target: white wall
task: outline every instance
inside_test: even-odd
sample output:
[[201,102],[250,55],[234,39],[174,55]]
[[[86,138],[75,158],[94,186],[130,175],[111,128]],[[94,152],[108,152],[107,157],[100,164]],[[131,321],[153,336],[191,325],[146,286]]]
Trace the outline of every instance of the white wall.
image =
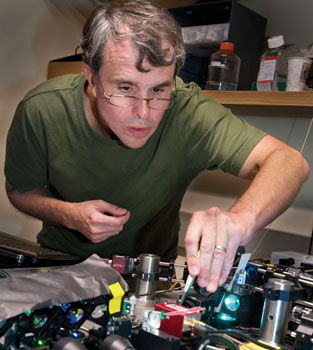
[[52,59],[74,54],[75,47],[79,44],[81,29],[88,13],[92,8],[92,2],[85,0],[0,0],[0,41],[1,45],[0,56],[1,68],[0,91],[0,114],[1,118],[0,143],[0,231],[16,234],[30,239],[34,239],[39,230],[41,225],[37,220],[31,219],[17,212],[8,201],[5,193],[4,186],[3,166],[4,160],[6,135],[16,107],[25,92],[40,82],[46,79],[48,62]]
[[284,35],[285,42],[289,44],[296,44],[300,50],[304,52],[309,43],[313,42],[313,23],[312,19],[313,9],[313,1],[309,0],[239,0],[240,3],[262,15],[268,19],[266,33],[267,37],[268,37],[280,34]]

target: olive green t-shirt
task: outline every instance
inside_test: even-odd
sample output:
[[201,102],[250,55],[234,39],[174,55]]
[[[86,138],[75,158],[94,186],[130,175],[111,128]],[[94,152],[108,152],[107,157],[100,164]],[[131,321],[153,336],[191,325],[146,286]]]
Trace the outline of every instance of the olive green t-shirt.
[[266,134],[232,115],[230,111],[203,94],[196,84],[183,85],[181,79],[177,80],[177,102],[171,109],[167,110],[156,131],[143,147],[136,149],[127,148],[118,140],[109,139],[95,133],[87,121],[84,111],[83,99],[85,79],[83,74],[62,76],[45,82],[29,92],[18,105],[7,139],[5,174],[9,183],[20,192],[26,191],[47,186],[56,198],[70,202],[78,202],[99,199],[130,210],[131,215],[122,232],[100,243],[93,243],[76,231],[44,223],[38,235],[38,242],[45,246],[87,258],[94,252],[102,257],[110,257],[114,254],[125,255],[135,257],[142,253],[153,253],[159,255],[164,261],[176,257],[179,226],[179,210],[184,193],[194,177],[203,170],[220,168],[235,175],[239,172],[248,155]]

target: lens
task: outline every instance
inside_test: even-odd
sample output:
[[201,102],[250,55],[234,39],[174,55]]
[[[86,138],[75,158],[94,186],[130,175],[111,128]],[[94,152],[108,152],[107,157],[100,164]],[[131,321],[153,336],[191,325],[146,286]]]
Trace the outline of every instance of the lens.
[[[111,95],[109,98],[111,104],[119,107],[123,107],[125,108],[134,106],[140,99],[132,96],[127,96]],[[174,101],[169,99],[160,99],[154,98],[156,99],[142,99],[146,101],[147,101],[148,105],[151,109],[161,110],[165,110],[172,106],[174,103]]]
[[123,107],[130,107],[135,105],[137,101],[137,98],[129,96],[116,96],[112,95],[110,98],[110,103],[116,106]]
[[161,110],[166,109],[170,106],[171,100],[167,99],[153,99],[149,100],[149,107],[153,109],[159,109]]
[[238,310],[240,306],[240,302],[239,298],[235,295],[233,294],[229,294],[225,299],[224,301],[225,305],[229,311],[230,311],[234,312]]

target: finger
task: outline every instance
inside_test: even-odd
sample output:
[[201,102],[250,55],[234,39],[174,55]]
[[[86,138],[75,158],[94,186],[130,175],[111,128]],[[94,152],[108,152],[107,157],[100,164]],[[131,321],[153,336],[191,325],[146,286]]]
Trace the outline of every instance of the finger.
[[225,283],[233,266],[234,259],[238,248],[239,244],[229,243],[228,246],[227,252],[225,257],[219,281],[219,285],[221,285]]
[[230,256],[230,257],[224,259],[224,263],[222,269],[218,283],[219,286],[223,285],[226,281],[233,266],[234,256]]
[[221,285],[225,283],[233,266],[234,258],[235,260],[236,253],[241,241],[241,236],[238,231],[234,227],[230,218],[228,218],[227,225],[229,237],[228,235],[228,241],[226,255],[224,259],[223,267],[221,273],[220,279],[219,281],[219,285]]
[[220,248],[215,248],[214,250],[212,262],[210,268],[210,272],[206,287],[206,290],[210,293],[211,293],[215,292],[219,284],[223,266],[224,266],[225,250],[219,249]]
[[[225,274],[230,271],[229,266],[226,259],[229,243],[229,237],[231,228],[230,225],[230,219],[221,212],[219,211],[216,217],[217,222],[216,229],[216,239],[210,273],[208,281],[206,288],[208,292],[212,293],[217,289],[221,282],[224,278]],[[228,259],[229,261],[230,254],[228,254]],[[221,277],[223,273],[223,278]]]
[[210,208],[207,212],[209,219],[205,225],[201,243],[201,257],[200,262],[201,262],[199,278],[199,286],[203,287],[207,287],[208,291],[213,292],[216,290],[219,282],[222,269],[228,241],[228,217],[225,217],[221,211],[217,208]]
[[93,235],[89,238],[91,242],[95,243],[99,243],[105,240],[106,240],[111,237],[115,236],[119,234],[119,232],[106,232],[108,233],[103,233],[95,235]]
[[108,223],[114,227],[115,226],[122,226],[126,223],[127,223],[130,217],[130,213],[128,210],[126,214],[122,216],[114,217],[115,216],[108,217]]
[[127,214],[121,217],[117,217],[107,216],[103,214],[101,214],[101,218],[100,222],[99,222],[94,225],[94,229],[95,229],[94,233],[108,233],[117,234],[124,230],[124,226],[128,221],[130,217],[130,213],[128,210]]
[[200,271],[197,282],[200,287],[206,287],[211,273],[211,266],[213,258],[214,250],[216,239],[217,224],[217,220],[218,210],[215,208],[210,208],[206,213],[205,223],[203,227],[200,249]]
[[130,212],[127,212],[127,214],[123,216],[117,217],[97,212],[92,216],[91,221],[91,225],[98,228],[101,232],[101,229],[108,231],[109,230],[117,228],[121,228],[122,229],[124,224],[128,221],[130,216]]
[[185,245],[186,259],[189,272],[193,277],[199,274],[200,268],[198,253],[201,235],[201,220],[197,219],[200,213],[195,212],[192,216],[188,227],[186,233],[184,243]]
[[118,217],[126,215],[128,213],[127,209],[123,208],[120,207],[110,203],[103,201],[102,200],[101,207],[102,212],[111,214],[112,215]]

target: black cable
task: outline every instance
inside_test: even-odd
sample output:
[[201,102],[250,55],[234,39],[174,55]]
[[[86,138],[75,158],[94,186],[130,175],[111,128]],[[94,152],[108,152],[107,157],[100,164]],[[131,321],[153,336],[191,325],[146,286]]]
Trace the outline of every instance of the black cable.
[[259,343],[258,340],[240,331],[236,330],[218,330],[214,331],[204,326],[200,326],[196,325],[193,329],[201,331],[203,332],[204,330],[206,334],[213,335],[229,335],[240,338],[253,343],[264,348],[271,350],[273,350],[273,347],[262,342],[262,344]]
[[260,328],[254,327],[235,327],[234,331],[235,330],[237,330],[244,333],[247,333],[255,335],[256,337],[259,336],[260,332]]

